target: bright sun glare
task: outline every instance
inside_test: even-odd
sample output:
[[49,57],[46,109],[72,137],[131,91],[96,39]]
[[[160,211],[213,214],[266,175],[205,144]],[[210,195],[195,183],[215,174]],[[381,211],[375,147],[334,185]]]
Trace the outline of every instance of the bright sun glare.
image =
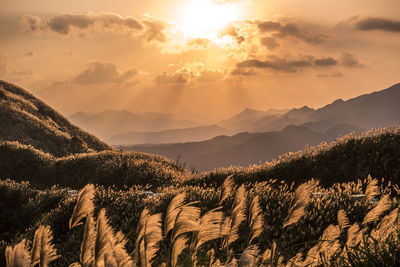
[[188,0],[181,14],[181,26],[187,37],[205,37],[210,34],[217,32],[226,27],[229,23],[238,19],[240,14],[240,8],[236,5],[234,3],[218,4],[210,0]]

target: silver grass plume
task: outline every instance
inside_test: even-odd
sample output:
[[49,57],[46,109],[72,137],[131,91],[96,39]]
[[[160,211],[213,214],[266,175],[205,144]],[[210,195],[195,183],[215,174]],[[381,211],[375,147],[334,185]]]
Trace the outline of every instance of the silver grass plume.
[[92,214],[94,210],[93,198],[94,198],[95,189],[93,184],[87,184],[81,191],[78,196],[78,198],[71,217],[69,223],[69,228],[71,229],[81,224],[81,220],[87,216]]
[[49,263],[59,257],[57,254],[53,244],[51,243],[53,238],[52,233],[49,226],[40,226],[35,233],[31,254],[31,262],[33,267],[37,264],[42,267],[47,267]]
[[277,246],[275,240],[272,245],[271,249],[268,249],[268,248],[260,255],[260,259],[262,263],[269,263],[273,262],[276,256],[276,252]]
[[166,213],[164,223],[164,235],[167,236],[169,232],[170,231],[174,228],[176,219],[177,216],[182,207],[183,207],[185,198],[186,198],[186,194],[185,193],[181,193],[173,198],[169,204]]
[[197,251],[200,246],[205,243],[212,240],[217,239],[221,237],[221,224],[223,220],[223,213],[219,210],[222,208],[217,208],[212,210],[211,210],[204,214],[201,218],[195,236],[195,250]]
[[178,260],[179,256],[186,247],[186,245],[189,239],[183,235],[180,235],[175,241],[173,244],[172,251],[171,262],[171,266],[174,267],[177,265]]
[[399,224],[399,208],[396,208],[393,210],[381,220],[377,226],[372,230],[371,235],[375,240],[382,241],[388,238],[393,234],[397,233],[399,229],[400,225]]
[[341,209],[341,210],[338,211],[337,217],[338,225],[339,225],[341,230],[343,231],[345,228],[349,227],[349,220],[345,211]]
[[380,194],[380,190],[378,184],[378,180],[376,179],[372,179],[370,175],[368,175],[368,179],[369,181],[366,188],[364,200],[365,203],[369,203],[372,199],[374,197],[379,195]]
[[133,261],[127,252],[125,248],[127,241],[123,233],[119,231],[114,235],[115,241],[115,245],[114,243],[113,249],[115,260],[118,266],[121,267],[129,267],[133,266]]
[[252,200],[250,206],[249,212],[250,236],[248,244],[250,245],[254,239],[258,237],[262,234],[263,228],[263,223],[264,223],[262,211],[260,207],[259,200],[258,196],[255,196]]
[[348,228],[347,233],[347,237],[346,246],[350,248],[355,246],[358,245],[357,242],[357,236],[358,236],[360,231],[360,227],[355,223]]
[[113,230],[109,224],[106,215],[106,211],[105,209],[101,209],[100,213],[99,213],[96,226],[96,230],[94,246],[94,259],[95,265],[101,264],[104,260],[104,254],[107,253],[110,255],[112,250],[113,236]]
[[311,194],[313,190],[317,185],[317,182],[313,180],[310,181],[305,183],[301,185],[297,188],[295,192],[295,196],[291,203],[293,203],[290,208],[289,211],[288,215],[283,224],[283,228],[284,228],[292,224],[297,223],[300,219],[302,217],[305,215],[305,208],[308,204],[311,198]]
[[366,214],[362,223],[363,225],[368,223],[371,222],[377,221],[381,215],[389,209],[390,209],[392,202],[390,198],[390,195],[386,194],[388,195],[385,195],[381,198],[376,206]]
[[200,212],[201,214],[200,208],[193,206],[187,205],[182,208],[178,214],[176,220],[175,225],[171,238],[171,242],[174,242],[179,235],[186,233],[195,231],[198,229],[198,225],[200,218]]
[[239,259],[237,266],[240,267],[254,267],[258,266],[257,263],[257,259],[259,252],[258,247],[254,245],[253,245],[251,246],[250,246],[243,251]]
[[139,221],[137,227],[137,234],[138,236],[135,243],[134,256],[134,260],[137,262],[139,259],[139,253],[142,243],[144,244],[143,237],[144,239],[145,229],[145,225],[147,220],[150,215],[149,211],[146,207],[142,212],[140,216]]
[[221,194],[219,204],[221,205],[224,201],[226,199],[230,196],[231,193],[234,185],[233,178],[232,180],[233,175],[229,175],[226,179],[222,185],[221,192]]
[[241,185],[237,191],[235,196],[233,210],[229,220],[225,224],[227,229],[223,229],[223,234],[226,235],[226,242],[225,247],[229,247],[229,245],[236,241],[239,237],[239,233],[238,235],[240,225],[246,220],[245,212],[246,204],[246,200],[247,194],[245,190],[245,186]]
[[92,216],[88,216],[86,219],[82,243],[81,244],[80,259],[80,263],[81,263],[83,267],[87,267],[91,266],[94,262],[94,250],[95,232],[95,228]]
[[6,259],[6,266],[9,267],[30,267],[31,265],[30,257],[29,252],[26,245],[26,241],[24,238],[21,242],[12,247],[13,246],[7,246],[6,249],[5,253]]
[[142,243],[145,247],[141,247],[139,251],[141,260],[141,264],[146,267],[151,266],[151,262],[159,249],[159,244],[162,239],[162,213],[152,215],[148,216],[145,225],[143,241]]

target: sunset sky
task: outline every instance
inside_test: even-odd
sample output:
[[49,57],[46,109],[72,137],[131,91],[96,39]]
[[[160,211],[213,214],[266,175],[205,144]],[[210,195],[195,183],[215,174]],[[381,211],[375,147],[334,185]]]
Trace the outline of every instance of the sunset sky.
[[246,108],[260,109],[301,107],[307,105],[316,109],[339,98],[346,99],[387,87],[400,81],[400,0],[325,0],[149,0],[145,1],[129,0],[18,0],[0,0],[0,78],[21,85],[67,116],[77,111],[96,112],[106,109],[125,109],[135,112],[148,111],[187,114],[198,114],[210,119],[220,119]]

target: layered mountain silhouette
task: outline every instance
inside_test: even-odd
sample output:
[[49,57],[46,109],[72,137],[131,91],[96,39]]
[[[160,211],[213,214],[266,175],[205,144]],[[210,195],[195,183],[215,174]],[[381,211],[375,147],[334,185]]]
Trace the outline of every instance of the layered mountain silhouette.
[[337,126],[324,133],[315,132],[305,127],[290,125],[281,131],[261,133],[240,133],[233,136],[220,136],[206,141],[158,145],[124,146],[118,146],[124,150],[130,150],[163,155],[168,158],[184,162],[187,166],[201,171],[214,169],[220,167],[227,167],[233,165],[246,166],[250,164],[257,164],[275,158],[281,154],[302,149],[307,145],[317,145],[324,141],[330,141],[339,136],[354,131],[360,132],[362,129],[348,125]]
[[121,146],[122,149],[160,154],[172,159],[179,159],[200,170],[208,170],[219,167],[226,167],[232,165],[245,165],[257,163],[272,159],[284,153],[298,150],[307,145],[315,145],[323,141],[330,141],[342,135],[352,132],[360,132],[366,129],[396,125],[400,124],[400,106],[397,102],[400,98],[400,84],[396,84],[384,90],[364,95],[346,101],[337,100],[330,104],[319,109],[314,110],[306,106],[298,109],[293,109],[283,113],[268,114],[261,111],[247,110],[229,119],[223,121],[218,124],[232,130],[247,129],[247,131],[233,136],[222,136],[200,142],[195,142],[159,145]]
[[54,110],[28,92],[19,87],[4,81],[0,81],[0,143],[7,141],[18,141],[20,144],[29,145],[44,152],[49,153],[54,156],[65,156],[76,153],[93,152],[113,149],[94,136],[87,133],[72,124],[66,119]]
[[147,132],[164,131],[164,130],[181,128],[196,127],[200,126],[199,123],[187,120],[184,120],[172,114],[157,113],[151,112],[135,113],[125,110],[106,110],[99,113],[91,114],[90,113],[78,112],[70,116],[69,119],[74,123],[85,130],[97,136],[105,141],[116,135],[129,133],[130,132]]
[[163,131],[153,132],[131,132],[112,136],[108,141],[109,143],[114,145],[125,144],[145,144],[170,143],[187,142],[200,141],[212,138],[216,136],[223,135],[230,135],[234,133],[234,131],[228,129],[222,128],[216,125],[211,125],[209,126],[197,127],[178,129],[172,129]]

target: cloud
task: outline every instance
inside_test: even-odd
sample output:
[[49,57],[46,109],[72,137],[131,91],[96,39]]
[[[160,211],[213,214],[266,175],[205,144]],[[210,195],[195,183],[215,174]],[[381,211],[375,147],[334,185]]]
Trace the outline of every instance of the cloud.
[[230,36],[234,38],[238,44],[240,44],[246,40],[244,36],[240,33],[240,29],[241,28],[237,27],[231,23],[220,32],[221,36]]
[[231,73],[231,75],[236,76],[250,76],[255,75],[258,73],[252,69],[235,68]]
[[155,78],[155,82],[159,85],[174,84],[186,84],[188,81],[188,76],[184,73],[170,73],[164,72],[164,73],[160,75]]
[[331,57],[326,57],[328,58],[324,58],[316,59],[314,62],[314,64],[317,66],[334,66],[338,64],[338,61],[335,59]]
[[206,69],[202,71],[197,78],[198,81],[204,83],[212,83],[220,81],[224,79],[224,74],[221,72],[217,70],[214,70]]
[[34,52],[30,51],[28,52],[23,56],[26,57],[33,57],[34,56]]
[[208,47],[210,43],[210,40],[206,38],[191,38],[193,39],[189,39],[186,41],[186,45],[198,48],[203,48],[203,49]]
[[400,20],[396,20],[392,19],[375,17],[369,17],[360,20],[355,23],[355,25],[356,29],[364,31],[377,30],[385,31],[390,32],[400,32]]
[[263,61],[256,59],[251,59],[240,62],[235,66],[238,68],[263,68],[270,69],[278,71],[287,72],[295,72],[300,68],[309,67],[313,65],[312,61],[308,59],[294,60],[288,60],[274,56],[273,56],[268,59]]
[[277,38],[294,37],[308,43],[318,44],[326,41],[328,37],[326,35],[319,33],[314,33],[306,30],[293,23],[286,23],[274,21],[258,21],[260,20],[254,22],[258,28],[261,33],[272,33],[273,37]]
[[346,67],[353,68],[360,68],[365,66],[364,64],[360,63],[360,61],[353,55],[349,53],[344,53],[346,52],[342,53],[340,60],[341,65]]
[[0,76],[1,76],[5,75],[7,68],[8,63],[7,61],[7,57],[5,56],[0,55]]
[[335,59],[334,57],[326,57],[316,58],[313,56],[306,56],[299,59],[290,60],[276,56],[269,56],[266,60],[252,59],[245,60],[240,62],[236,64],[236,69],[230,74],[235,75],[243,75],[243,72],[239,71],[239,69],[259,68],[260,69],[271,69],[276,71],[289,72],[296,72],[300,69],[308,67],[331,67],[340,65],[346,67],[353,68],[357,68],[364,67],[364,64],[360,63],[358,59],[354,55],[347,53],[342,53],[339,59]]
[[46,28],[41,18],[37,16],[30,15],[26,15],[22,17],[22,23],[27,29],[28,30],[32,32],[35,32],[44,30]]
[[164,21],[152,18],[147,18],[147,19],[143,21],[143,23],[146,27],[145,33],[147,41],[149,42],[153,41],[166,42],[167,38],[163,31],[168,27],[168,23]]
[[129,79],[137,74],[137,70],[133,69],[127,71],[121,74],[118,71],[116,66],[112,63],[108,63],[92,62],[85,70],[74,78],[73,82],[84,85],[90,84],[113,83],[121,83]]
[[53,32],[62,35],[68,35],[75,32],[82,34],[89,30],[94,30],[99,32],[106,31],[117,33],[124,33],[143,34],[148,42],[154,41],[163,42],[168,41],[164,31],[169,25],[167,22],[160,20],[148,17],[141,19],[137,19],[129,16],[125,17],[112,13],[98,13],[96,14],[90,13],[88,14],[64,14],[58,15],[46,20],[36,16],[26,15],[22,18],[22,22],[29,31],[34,32]]
[[277,43],[276,38],[270,37],[262,37],[260,40],[261,44],[265,46],[269,49],[271,50],[277,47],[279,47],[279,43]]

